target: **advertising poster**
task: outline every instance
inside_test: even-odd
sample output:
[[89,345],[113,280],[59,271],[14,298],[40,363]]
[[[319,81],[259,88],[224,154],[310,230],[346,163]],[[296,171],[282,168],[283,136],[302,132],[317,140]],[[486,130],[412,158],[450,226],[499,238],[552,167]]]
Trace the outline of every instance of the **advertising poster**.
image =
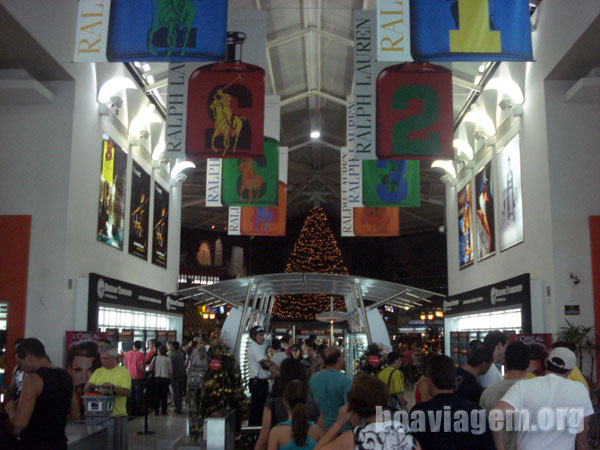
[[528,0],[434,0],[428,1],[410,0],[411,53],[413,58],[420,61],[436,60],[447,61],[532,61],[531,26],[529,4]]
[[80,0],[79,3],[74,62],[118,62],[185,61],[192,60],[215,61],[223,59],[225,52],[225,39],[228,4],[227,0],[213,1],[181,0]]
[[353,213],[353,230],[354,236],[361,237],[376,237],[399,236],[400,229],[399,226],[399,209],[395,207],[366,207],[362,208],[354,208]]
[[285,236],[286,228],[287,196],[286,185],[280,181],[278,185],[278,205],[274,207],[241,207],[241,219],[240,235],[263,236]]
[[129,253],[146,260],[148,255],[148,238],[149,216],[150,184],[150,176],[137,162],[133,161],[132,170],[132,180],[130,210],[129,233]]
[[404,158],[434,160],[439,159],[451,159],[453,155],[452,139],[453,133],[452,73],[444,67],[430,64],[410,63],[399,64],[377,59],[378,40],[377,11],[354,11],[353,19],[355,44],[354,49],[354,128],[361,131],[355,134],[354,144],[349,144],[352,150],[351,159],[389,159]]
[[495,241],[494,202],[493,193],[494,193],[492,165],[491,160],[476,176],[475,181],[476,225],[476,229],[478,256],[478,260],[482,260],[495,254]]
[[420,207],[420,163],[416,160],[362,160],[362,202],[365,207]]
[[500,200],[499,204],[501,213],[499,218],[500,232],[500,250],[502,251],[523,241],[523,213],[521,183],[520,148],[519,139],[519,135],[517,135],[503,148],[497,156],[498,176],[498,180]]
[[154,203],[153,220],[152,259],[152,263],[159,266],[166,268],[167,264],[168,234],[169,197],[169,192],[155,181],[154,186]]
[[166,153],[167,157],[183,157],[184,153],[188,159],[257,157],[263,154],[264,118],[265,114],[266,22],[266,11],[231,11],[227,22],[226,53],[224,61],[211,64],[195,63],[170,63],[169,68],[168,103]]
[[471,184],[469,181],[463,188],[459,190],[457,195],[458,199],[458,233],[459,267],[461,268],[473,263],[473,251],[472,226],[471,222],[472,214],[472,205]]
[[97,342],[101,339],[108,339],[108,333],[96,331],[66,331],[66,358],[65,369],[71,375],[76,393],[80,396],[83,391],[83,388],[91,376],[94,370],[100,366]]
[[222,204],[228,206],[277,206],[279,163],[279,143],[273,139],[267,137],[264,141],[264,156],[259,158],[224,159],[222,165],[223,176],[222,181]]
[[97,240],[119,249],[123,249],[125,202],[126,173],[127,165],[127,154],[112,140],[104,137],[102,145],[102,158],[100,184],[100,191],[97,234]]

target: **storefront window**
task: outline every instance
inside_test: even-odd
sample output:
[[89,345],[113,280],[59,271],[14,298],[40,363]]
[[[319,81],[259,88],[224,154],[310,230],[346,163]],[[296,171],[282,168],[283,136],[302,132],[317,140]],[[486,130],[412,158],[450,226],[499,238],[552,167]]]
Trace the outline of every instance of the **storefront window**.
[[456,327],[453,327],[453,330],[467,331],[474,330],[513,330],[520,334],[522,321],[520,308],[511,310],[499,311],[467,315],[456,318]]
[[100,306],[99,311],[99,327],[103,332],[108,328],[122,328],[144,330],[169,330],[176,329],[176,318],[168,315],[139,311],[135,311],[112,308]]

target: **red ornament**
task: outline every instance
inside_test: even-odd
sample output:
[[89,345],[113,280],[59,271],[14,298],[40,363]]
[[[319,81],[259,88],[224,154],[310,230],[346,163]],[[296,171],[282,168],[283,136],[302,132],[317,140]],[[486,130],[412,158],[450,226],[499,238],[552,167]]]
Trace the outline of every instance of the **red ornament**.
[[222,367],[222,363],[220,359],[214,358],[216,359],[212,359],[209,363],[209,366],[211,370],[216,371],[220,370]]
[[376,355],[370,355],[367,357],[367,361],[371,366],[376,367],[380,365],[382,361],[380,356]]
[[259,157],[263,155],[265,76],[264,70],[258,66],[242,62],[240,58],[242,44],[245,39],[245,34],[240,32],[230,32],[227,37],[227,61],[202,66],[194,71],[189,79],[188,90],[186,136],[186,155],[191,158],[222,158]]

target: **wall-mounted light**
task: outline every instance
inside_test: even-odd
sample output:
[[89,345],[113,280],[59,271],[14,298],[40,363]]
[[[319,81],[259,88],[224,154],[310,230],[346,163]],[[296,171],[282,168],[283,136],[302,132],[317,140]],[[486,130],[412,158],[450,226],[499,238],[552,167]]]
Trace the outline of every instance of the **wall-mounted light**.
[[437,160],[432,163],[431,168],[439,168],[444,170],[445,174],[441,177],[441,181],[447,184],[454,185],[456,184],[456,170],[453,161],[449,160]]
[[489,116],[483,112],[478,110],[470,111],[464,116],[463,123],[474,123],[479,130],[476,131],[476,135],[482,137],[479,133],[480,129],[484,132],[484,137],[490,137],[495,136],[496,132],[495,126],[493,122]]
[[489,81],[485,86],[485,90],[497,90],[501,99],[499,105],[502,110],[510,109],[515,116],[522,116],[523,112],[524,95],[521,89],[517,83],[510,79],[505,77],[496,77]]
[[102,84],[97,96],[97,100],[100,104],[100,114],[108,114],[108,107],[113,107],[117,109],[121,108],[124,100],[117,94],[127,89],[136,89],[137,87],[131,79],[126,77],[114,77]]
[[432,313],[428,313],[427,315],[427,319],[430,321],[432,321],[434,317],[434,314]]
[[442,310],[436,310],[435,312],[435,316],[438,318],[443,318],[444,315]]
[[425,313],[421,313],[420,316],[420,320],[424,320],[422,321],[426,320],[426,315]]
[[204,313],[202,317],[203,317],[204,320],[208,320],[209,319],[209,315],[208,313]]
[[473,149],[470,144],[466,141],[462,139],[453,139],[453,146],[456,151],[456,158],[465,163],[467,166],[472,167],[473,163],[474,153]]
[[320,136],[321,135],[319,130],[312,130],[310,134],[310,137],[313,139],[318,139]]
[[129,134],[136,138],[140,137],[144,139],[148,137],[149,133],[148,129],[151,123],[160,123],[162,120],[160,116],[156,113],[154,104],[149,103],[145,106],[131,122],[129,129]]
[[194,168],[196,167],[194,163],[190,161],[178,161],[174,166],[171,171],[170,177],[172,183],[176,183],[180,181],[184,181],[187,177],[183,172],[183,170]]
[[212,313],[209,315],[209,319],[211,320],[214,320],[216,316],[214,313]]

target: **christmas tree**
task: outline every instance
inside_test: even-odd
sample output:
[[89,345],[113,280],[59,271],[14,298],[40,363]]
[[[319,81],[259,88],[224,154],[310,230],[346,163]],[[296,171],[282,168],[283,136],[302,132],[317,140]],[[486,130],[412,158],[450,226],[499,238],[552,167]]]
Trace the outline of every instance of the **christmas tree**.
[[[327,217],[323,209],[319,207],[313,207],[310,211],[306,219],[285,270],[286,273],[326,273],[347,275],[349,273],[342,260],[340,249],[328,223]],[[313,320],[316,314],[329,309],[330,302],[328,293],[318,294],[283,295],[277,297],[274,304],[273,315],[283,319],[294,319]],[[345,303],[343,297],[334,296],[334,305],[336,310],[345,310]]]
[[236,429],[240,428],[242,416],[247,415],[248,406],[248,400],[245,394],[240,371],[228,347],[220,341],[214,340],[207,354],[209,365],[203,378],[200,389],[192,392],[194,406],[190,412],[190,435],[197,440],[202,434],[204,418],[210,417],[212,413],[229,409],[236,409]]

